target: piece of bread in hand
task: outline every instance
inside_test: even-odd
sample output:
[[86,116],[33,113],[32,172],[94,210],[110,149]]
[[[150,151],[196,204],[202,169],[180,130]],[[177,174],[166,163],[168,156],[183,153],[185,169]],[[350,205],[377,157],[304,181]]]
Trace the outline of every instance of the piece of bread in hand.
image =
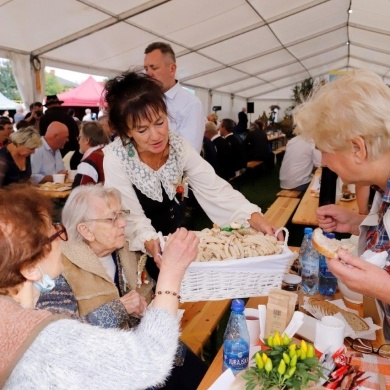
[[336,239],[331,239],[323,235],[323,232],[321,228],[317,228],[313,231],[312,238],[312,242],[315,249],[321,254],[328,258],[333,258],[337,257],[337,252],[339,249],[343,249],[349,252],[353,250],[355,246],[350,243],[346,243]]

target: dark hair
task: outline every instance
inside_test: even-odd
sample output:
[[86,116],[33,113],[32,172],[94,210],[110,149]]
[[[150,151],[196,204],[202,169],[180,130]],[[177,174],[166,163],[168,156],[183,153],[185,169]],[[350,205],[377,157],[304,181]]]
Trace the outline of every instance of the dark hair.
[[40,102],[34,102],[33,104],[33,108],[38,108],[36,107],[41,108],[43,107],[43,104]]
[[153,114],[158,114],[163,113],[167,116],[167,110],[164,98],[164,93],[160,83],[143,73],[135,71],[130,71],[122,74],[122,75],[108,81],[105,86],[105,99],[108,108],[109,122],[110,126],[116,130],[124,145],[128,144],[130,138],[128,134],[129,128],[129,123],[132,128],[137,127],[142,119],[146,119],[152,121]]
[[235,126],[235,122],[231,119],[226,118],[221,121],[221,125],[230,133],[231,131],[232,133]]
[[153,42],[147,46],[144,52],[144,54],[148,54],[154,51],[155,50],[160,50],[163,55],[165,56],[169,56],[175,64],[176,62],[175,54],[170,44],[163,42]]
[[9,124],[13,125],[12,124],[11,120],[7,117],[2,117],[1,115],[0,120],[0,124],[3,125]]
[[24,120],[20,120],[16,125],[16,129],[18,130],[22,128],[30,126],[30,123],[27,121],[23,119]]
[[47,242],[50,229],[52,207],[50,198],[28,185],[12,184],[0,189],[0,294],[7,295],[19,285],[26,280],[20,271],[24,268],[33,265],[37,263],[51,251],[51,244]]
[[254,123],[258,126],[260,130],[264,130],[264,126],[263,122],[259,120],[255,120]]
[[88,121],[89,122],[82,122],[80,128],[80,132],[82,131],[83,135],[89,140],[88,144],[92,147],[100,145],[106,145],[110,142],[100,123]]
[[69,108],[67,112],[67,114],[73,116],[75,114],[75,110],[73,108]]

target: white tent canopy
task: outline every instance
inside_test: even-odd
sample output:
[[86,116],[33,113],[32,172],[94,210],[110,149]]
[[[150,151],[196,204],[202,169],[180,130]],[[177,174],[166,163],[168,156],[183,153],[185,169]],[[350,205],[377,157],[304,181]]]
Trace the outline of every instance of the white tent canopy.
[[11,100],[6,97],[0,92],[0,110],[15,110],[18,106],[18,104]]
[[[177,77],[183,83],[196,89],[196,93],[202,95],[209,106],[220,103],[212,97],[215,93],[228,95],[231,101],[238,99],[239,103],[261,99],[290,98],[291,87],[309,77],[315,78],[328,75],[329,71],[368,68],[379,74],[386,83],[390,83],[390,1],[385,0],[134,0],[0,0],[0,22],[5,32],[0,37],[0,57],[11,58],[17,54],[26,62],[31,56],[39,58],[44,65],[110,77],[136,65],[142,66],[145,46],[154,41],[165,41],[171,44],[177,55],[178,71]],[[30,82],[34,98],[36,84],[34,80]],[[23,77],[31,77],[25,69]]]

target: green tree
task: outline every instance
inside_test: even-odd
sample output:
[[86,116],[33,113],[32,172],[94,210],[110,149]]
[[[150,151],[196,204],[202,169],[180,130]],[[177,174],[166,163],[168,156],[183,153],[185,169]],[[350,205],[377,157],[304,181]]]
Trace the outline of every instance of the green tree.
[[57,77],[53,74],[45,72],[45,96],[59,94],[63,92],[65,90],[63,85],[59,82]]
[[3,95],[12,100],[22,100],[16,84],[12,71],[10,63],[8,60],[0,60],[0,91]]

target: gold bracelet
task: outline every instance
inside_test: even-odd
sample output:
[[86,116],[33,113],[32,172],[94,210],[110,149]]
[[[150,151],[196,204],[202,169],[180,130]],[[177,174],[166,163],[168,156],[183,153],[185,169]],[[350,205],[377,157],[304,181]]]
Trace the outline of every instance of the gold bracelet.
[[180,300],[180,295],[177,295],[179,294],[173,291],[166,290],[164,291],[157,291],[155,295],[154,294],[153,298],[157,295],[168,294],[166,295],[171,295],[175,297]]

